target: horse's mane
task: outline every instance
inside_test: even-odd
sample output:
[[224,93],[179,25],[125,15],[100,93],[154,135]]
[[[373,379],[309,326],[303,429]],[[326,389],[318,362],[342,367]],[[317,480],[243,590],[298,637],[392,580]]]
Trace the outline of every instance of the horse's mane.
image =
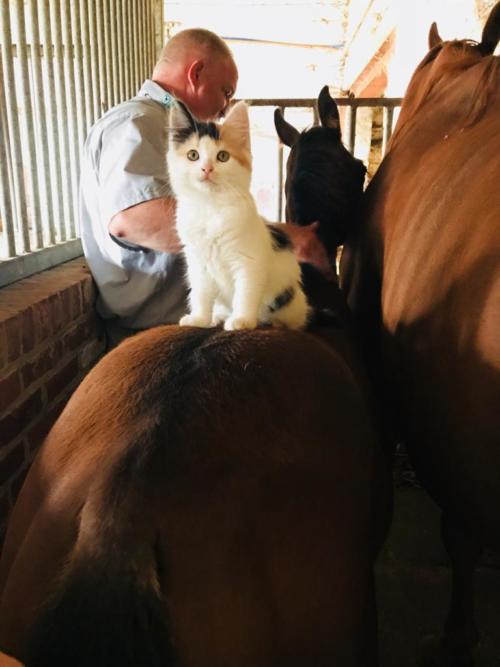
[[[478,43],[472,40],[454,40],[443,44],[439,44],[429,51],[415,71],[410,82],[402,108],[405,115],[404,122],[399,124],[392,136],[391,147],[405,134],[404,129],[410,121],[416,116],[432,93],[439,85],[473,66],[481,67],[482,71],[475,89],[471,91],[469,98],[470,104],[462,106],[463,119],[460,125],[461,129],[475,124],[482,116],[488,105],[491,94],[498,89],[498,82],[500,67],[500,58],[492,55],[484,56],[480,53]],[[417,80],[426,67],[430,67],[424,81],[419,84]],[[412,90],[418,86],[417,91]],[[448,59],[443,59],[444,54]]]

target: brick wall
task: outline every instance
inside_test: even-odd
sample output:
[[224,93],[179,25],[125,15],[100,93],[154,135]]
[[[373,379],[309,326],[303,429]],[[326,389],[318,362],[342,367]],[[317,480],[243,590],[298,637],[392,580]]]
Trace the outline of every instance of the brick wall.
[[7,518],[35,453],[74,389],[103,353],[104,340],[94,308],[95,288],[84,259],[78,259],[0,289],[0,543]]

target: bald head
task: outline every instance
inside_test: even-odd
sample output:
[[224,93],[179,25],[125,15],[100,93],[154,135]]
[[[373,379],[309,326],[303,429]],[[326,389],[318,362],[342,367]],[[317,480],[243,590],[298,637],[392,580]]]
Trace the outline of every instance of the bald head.
[[211,57],[225,59],[232,59],[232,54],[226,43],[216,34],[208,30],[195,28],[182,31],[173,36],[165,45],[162,50],[158,61],[156,67],[161,67],[185,59],[195,53],[200,55],[204,54]]
[[185,104],[194,116],[201,120],[209,120],[224,114],[229,102],[235,91],[238,77],[238,72],[231,51],[225,42],[213,32],[203,29],[187,29],[176,34],[165,44],[153,72],[153,79]]

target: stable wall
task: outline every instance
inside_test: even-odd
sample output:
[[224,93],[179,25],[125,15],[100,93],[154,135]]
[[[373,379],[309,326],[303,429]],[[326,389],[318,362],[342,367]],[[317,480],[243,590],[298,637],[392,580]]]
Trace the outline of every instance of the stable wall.
[[94,307],[96,294],[95,287],[84,259],[79,258],[1,289],[0,294],[0,543],[4,532],[8,515],[15,501],[30,464],[44,437],[62,410],[72,392],[103,353],[105,341]]

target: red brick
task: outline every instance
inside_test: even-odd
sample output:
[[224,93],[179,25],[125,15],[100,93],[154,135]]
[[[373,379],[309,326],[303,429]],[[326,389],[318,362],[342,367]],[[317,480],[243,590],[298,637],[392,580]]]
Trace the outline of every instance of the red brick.
[[62,328],[63,322],[66,318],[63,318],[63,312],[62,305],[59,293],[55,293],[50,295],[48,299],[51,316],[52,333],[57,333]]
[[21,383],[18,371],[17,370],[0,379],[0,413],[18,398],[21,392]]
[[51,311],[50,302],[46,299],[45,299],[33,305],[34,326],[36,333],[36,340],[38,344],[50,338],[52,332]]
[[30,306],[20,314],[21,320],[22,349],[24,353],[30,352],[34,348],[36,337],[33,310]]
[[46,348],[31,361],[26,363],[22,368],[21,372],[25,389],[48,373],[50,371],[56,368],[63,354],[63,344],[61,340],[56,340],[54,344]]
[[3,484],[7,482],[21,469],[24,464],[25,459],[24,450],[24,443],[20,442],[16,447],[7,454],[0,462],[0,484]]
[[67,352],[73,351],[83,344],[88,342],[96,337],[96,321],[94,316],[72,327],[68,333],[63,337],[64,347],[64,351]]
[[27,437],[30,453],[31,453],[38,449],[63,410],[68,400],[65,398],[50,409],[43,415],[41,417],[28,432]]
[[4,325],[6,338],[7,350],[7,361],[13,361],[18,359],[21,354],[21,343],[22,339],[21,330],[21,319],[17,316],[13,316],[5,321]]
[[92,278],[89,276],[81,282],[80,285],[82,297],[82,311],[85,312],[89,310],[94,310],[94,305],[96,297],[96,291],[94,283]]
[[48,401],[50,402],[61,393],[64,389],[68,387],[79,374],[79,366],[77,357],[74,357],[46,383],[47,395]]
[[0,451],[6,444],[10,442],[25,428],[31,423],[36,416],[40,414],[43,405],[41,389],[38,389],[25,399],[17,408],[3,417],[0,421]]
[[73,283],[75,284],[69,285],[60,291],[60,297],[62,305],[64,317],[67,322],[77,319],[82,312],[81,305],[80,283]]

